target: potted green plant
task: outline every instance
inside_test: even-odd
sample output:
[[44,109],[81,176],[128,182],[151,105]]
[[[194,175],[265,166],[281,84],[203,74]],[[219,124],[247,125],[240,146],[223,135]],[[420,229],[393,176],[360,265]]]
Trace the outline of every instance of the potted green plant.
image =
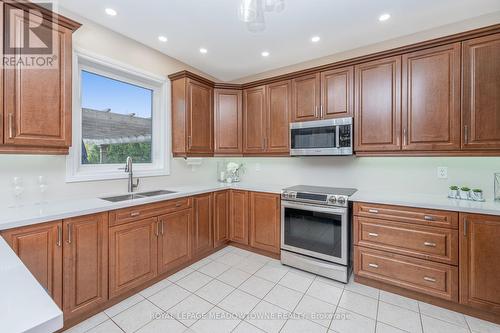
[[480,189],[473,189],[472,192],[472,199],[476,201],[483,201],[483,191]]
[[470,198],[470,188],[468,187],[461,187],[460,190],[460,198],[464,200],[469,200]]
[[450,185],[448,197],[451,198],[457,198],[458,196],[458,191],[459,187],[455,185],[452,185],[451,187]]

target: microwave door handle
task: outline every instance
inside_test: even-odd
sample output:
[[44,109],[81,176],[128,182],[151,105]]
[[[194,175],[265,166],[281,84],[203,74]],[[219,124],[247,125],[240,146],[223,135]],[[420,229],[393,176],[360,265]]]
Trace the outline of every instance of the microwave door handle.
[[340,148],[340,141],[339,143],[340,137],[340,133],[339,135],[340,130],[340,126],[336,125],[338,126],[335,126],[335,140],[336,148]]

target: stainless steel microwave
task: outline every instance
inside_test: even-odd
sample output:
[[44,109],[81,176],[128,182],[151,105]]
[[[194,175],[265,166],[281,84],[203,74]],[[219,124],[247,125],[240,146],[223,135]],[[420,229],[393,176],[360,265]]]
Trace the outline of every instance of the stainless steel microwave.
[[353,154],[353,117],[346,117],[340,118],[294,123],[290,123],[290,142],[291,146],[290,153],[291,156],[312,156],[349,155]]

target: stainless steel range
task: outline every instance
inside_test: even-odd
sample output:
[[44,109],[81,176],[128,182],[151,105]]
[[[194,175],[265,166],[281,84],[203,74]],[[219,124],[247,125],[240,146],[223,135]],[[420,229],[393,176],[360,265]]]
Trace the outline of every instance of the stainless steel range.
[[356,192],[356,189],[312,186],[295,186],[282,190],[281,198],[281,263],[343,282],[347,283],[351,272],[350,257],[350,241],[351,225],[349,213],[349,197]]

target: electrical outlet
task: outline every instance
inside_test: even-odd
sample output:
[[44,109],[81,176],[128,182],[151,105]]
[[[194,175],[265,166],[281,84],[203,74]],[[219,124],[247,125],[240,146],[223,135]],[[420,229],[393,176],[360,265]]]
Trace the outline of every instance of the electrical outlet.
[[446,167],[438,167],[437,170],[437,177],[440,179],[447,179],[448,177],[448,168]]

